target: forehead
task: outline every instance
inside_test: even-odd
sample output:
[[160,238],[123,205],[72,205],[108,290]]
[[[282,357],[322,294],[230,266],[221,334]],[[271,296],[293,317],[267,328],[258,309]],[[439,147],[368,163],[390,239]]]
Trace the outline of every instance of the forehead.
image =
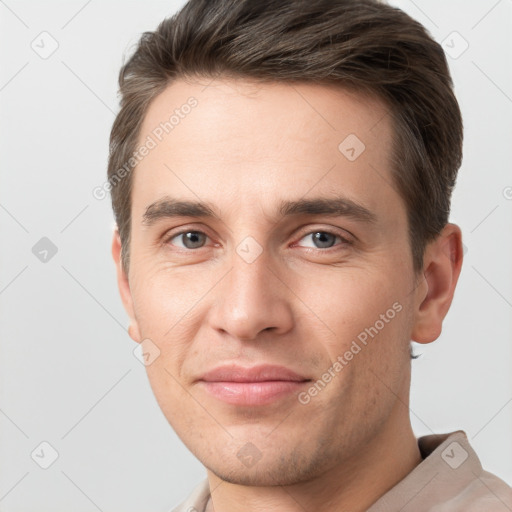
[[277,196],[292,200],[314,191],[316,195],[343,192],[349,199],[362,200],[371,208],[380,203],[383,208],[401,200],[394,190],[390,167],[390,153],[392,138],[391,118],[384,102],[371,96],[337,87],[317,84],[276,82],[258,83],[247,79],[199,79],[176,80],[153,100],[146,114],[139,136],[139,147],[145,144],[152,147],[136,168],[134,179],[134,208],[137,202],[140,208],[166,194],[215,202],[215,198],[245,208],[263,206]]
[[[232,135],[235,128],[240,139],[249,135],[251,139],[270,139],[278,129],[281,136],[275,142],[282,140],[297,140],[305,143],[312,142],[319,137],[339,137],[351,131],[370,144],[369,135],[379,124],[379,137],[390,135],[388,108],[382,100],[368,93],[358,92],[337,86],[306,83],[271,82],[261,83],[247,79],[223,78],[219,79],[178,79],[170,85],[152,101],[144,119],[139,139],[144,135],[154,132],[157,138],[165,138],[170,146],[173,140],[178,140],[181,134],[188,136],[192,128],[197,138],[220,141],[224,134]],[[263,148],[253,147],[255,156],[263,154]],[[194,118],[200,117],[200,123],[194,123]]]

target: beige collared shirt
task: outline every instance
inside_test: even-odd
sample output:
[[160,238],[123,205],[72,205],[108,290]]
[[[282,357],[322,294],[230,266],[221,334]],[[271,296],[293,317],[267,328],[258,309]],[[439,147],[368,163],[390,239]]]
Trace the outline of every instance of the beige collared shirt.
[[[512,512],[512,488],[499,478],[483,469],[477,455],[469,444],[466,434],[461,430],[449,434],[424,436],[418,439],[418,444],[423,460],[416,468],[372,505],[367,512]],[[206,512],[210,496],[208,480],[206,479],[197,485],[185,501],[171,512]]]

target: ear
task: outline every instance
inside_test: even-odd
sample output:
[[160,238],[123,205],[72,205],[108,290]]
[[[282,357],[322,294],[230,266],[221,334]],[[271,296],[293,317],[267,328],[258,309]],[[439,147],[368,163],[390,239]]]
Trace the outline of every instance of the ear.
[[122,264],[122,245],[117,225],[114,230],[112,245],[112,254],[117,272],[117,281],[120,294],[124,307],[130,318],[130,325],[128,329],[128,333],[133,340],[139,343],[142,341],[137,321],[135,317],[132,297],[130,288],[128,278]]
[[455,289],[461,269],[463,259],[462,238],[461,230],[457,225],[448,223],[438,237],[425,248],[423,269],[419,284],[416,289],[415,312],[415,319],[411,339],[419,343],[429,343],[435,341],[442,332],[442,323],[451,305]]

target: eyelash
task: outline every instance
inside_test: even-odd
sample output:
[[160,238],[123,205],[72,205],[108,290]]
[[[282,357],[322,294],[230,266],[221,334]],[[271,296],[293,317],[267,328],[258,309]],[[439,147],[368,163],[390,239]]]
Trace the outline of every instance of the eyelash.
[[[309,235],[312,235],[316,233],[321,233],[331,235],[339,239],[342,242],[337,245],[330,247],[324,248],[302,247],[310,251],[318,251],[323,253],[333,251],[348,245],[352,245],[353,242],[342,236],[338,232],[324,229],[318,229],[305,232],[301,234],[299,241]],[[170,244],[171,240],[181,235],[192,232],[204,235],[208,238],[211,238],[204,232],[199,230],[188,228],[175,233],[173,233],[165,237],[164,241],[164,245]],[[197,251],[204,248],[203,246],[195,249],[181,248],[178,249],[184,252]]]
[[[300,235],[299,241],[308,236],[318,233],[326,234],[331,235],[340,240],[340,243],[331,247],[324,248],[306,247],[301,248],[311,251],[318,251],[323,253],[328,252],[339,250],[351,245],[352,245],[352,241],[343,236],[338,232],[325,229],[316,229],[305,232]],[[294,247],[296,244],[294,242]]]

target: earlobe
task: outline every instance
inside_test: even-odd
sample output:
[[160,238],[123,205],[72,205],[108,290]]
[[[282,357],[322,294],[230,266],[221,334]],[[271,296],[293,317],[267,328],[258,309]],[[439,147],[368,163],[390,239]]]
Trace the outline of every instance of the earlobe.
[[128,328],[128,333],[133,340],[139,343],[142,339],[134,311],[133,302],[128,278],[122,264],[122,245],[118,229],[116,226],[113,233],[112,248],[112,255],[116,266],[118,287],[124,307],[130,319],[130,324]]
[[420,343],[429,343],[435,341],[442,332],[442,323],[451,305],[462,264],[463,255],[462,246],[462,237],[460,228],[454,224],[447,224],[438,237],[426,247],[424,258],[423,283],[417,288],[415,302],[415,321],[411,337],[413,341]]
[[137,323],[135,322],[130,324],[128,328],[128,333],[131,338],[139,344],[142,340],[138,327]]

